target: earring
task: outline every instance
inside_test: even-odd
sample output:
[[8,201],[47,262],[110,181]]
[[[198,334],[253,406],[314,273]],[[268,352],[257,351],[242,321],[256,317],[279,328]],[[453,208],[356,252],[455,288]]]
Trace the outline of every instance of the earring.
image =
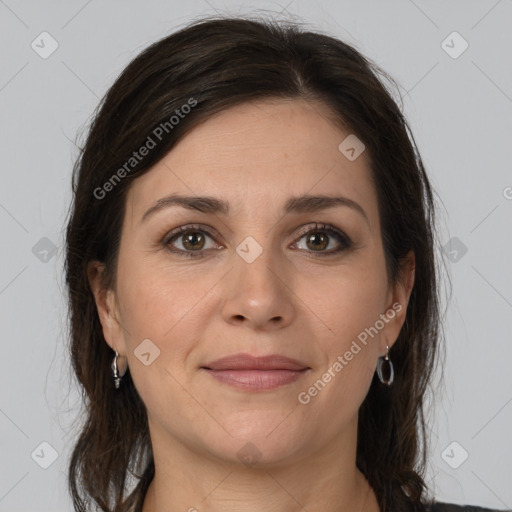
[[[386,344],[386,352],[385,356],[380,356],[378,360],[377,367],[377,372],[380,382],[388,386],[389,386],[393,383],[394,377],[394,370],[393,365],[389,357],[389,348]],[[384,365],[384,371],[382,370]],[[383,377],[385,373],[386,377]]]
[[122,378],[119,373],[117,362],[117,359],[119,355],[117,351],[117,349],[111,365],[112,374],[114,379],[115,389],[119,389]]

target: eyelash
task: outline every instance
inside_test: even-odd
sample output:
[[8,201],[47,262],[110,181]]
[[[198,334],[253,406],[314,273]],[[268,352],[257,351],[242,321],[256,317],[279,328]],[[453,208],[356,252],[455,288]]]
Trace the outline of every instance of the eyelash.
[[[301,240],[305,236],[312,233],[321,232],[327,233],[337,239],[341,246],[340,248],[326,252],[324,251],[306,251],[322,257],[334,255],[352,247],[352,241],[347,235],[332,225],[320,223],[315,223],[312,227],[310,226],[301,231],[297,241]],[[185,251],[180,249],[172,248],[171,242],[179,238],[179,236],[189,232],[200,232],[207,235],[217,243],[217,241],[210,231],[199,225],[186,225],[178,228],[169,233],[163,238],[162,243],[164,247],[171,252],[180,256],[189,257],[201,257],[206,252],[212,249],[206,249],[195,251]]]

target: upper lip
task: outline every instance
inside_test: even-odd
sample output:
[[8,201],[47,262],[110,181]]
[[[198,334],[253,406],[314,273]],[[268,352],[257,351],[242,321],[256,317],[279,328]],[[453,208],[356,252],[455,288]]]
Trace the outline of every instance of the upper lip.
[[301,362],[281,355],[275,354],[264,356],[253,356],[243,353],[227,356],[203,365],[202,368],[213,370],[291,370],[298,371],[310,368]]

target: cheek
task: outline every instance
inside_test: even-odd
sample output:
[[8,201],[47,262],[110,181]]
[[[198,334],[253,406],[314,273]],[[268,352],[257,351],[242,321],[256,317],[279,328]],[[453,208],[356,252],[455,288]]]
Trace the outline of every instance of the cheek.
[[[118,297],[124,337],[127,348],[128,361],[133,378],[142,395],[147,384],[148,388],[156,385],[168,387],[173,390],[176,384],[170,373],[182,382],[185,369],[184,365],[197,337],[194,331],[201,323],[197,317],[200,311],[197,304],[201,297],[205,295],[205,284],[194,280],[187,282],[179,278],[179,273],[171,272],[141,258],[125,257],[119,261],[118,274]],[[151,355],[145,358],[153,362],[146,366],[140,356],[148,351]],[[142,352],[142,346],[147,348]]]
[[[319,327],[317,334],[317,349],[321,354],[321,365],[312,377],[310,384],[318,383],[312,391],[312,400],[327,407],[333,403],[345,404],[347,413],[356,409],[363,400],[371,383],[379,348],[378,340],[383,330],[380,315],[385,313],[386,299],[388,288],[387,278],[384,265],[376,257],[365,261],[362,257],[356,264],[338,268],[329,275],[316,276],[314,288],[309,279],[303,278],[302,282],[304,287],[301,296],[307,297],[306,304],[311,313],[310,318],[319,318],[322,322],[316,322]],[[309,295],[304,295],[306,288],[310,290]]]
[[318,335],[316,341],[321,363],[306,384],[299,401],[309,411],[315,411],[314,416],[322,417],[335,413],[336,419],[332,418],[328,423],[322,422],[325,435],[333,435],[356,414],[370,387],[375,369],[380,331],[373,330],[383,311],[385,300],[385,282],[377,275],[372,279],[362,281],[352,275],[330,282],[329,286],[322,287],[320,283],[313,301],[322,306],[315,311],[329,329],[323,329],[324,335]]
[[302,276],[300,280],[301,284],[298,294],[304,301],[313,316],[321,320],[320,324],[330,341],[333,349],[341,350],[361,333],[375,324],[381,314],[385,312],[388,285],[384,267],[376,261],[366,263],[362,260],[356,264],[343,266],[328,273],[319,274],[313,278]]
[[165,258],[150,258],[137,253],[119,258],[118,289],[122,314],[128,325],[133,328],[129,331],[133,339],[139,336],[152,338],[162,343],[172,336],[172,331],[180,329],[180,324],[187,321],[189,316],[194,314],[195,306],[207,292],[211,279],[204,280],[190,274],[184,275],[179,268],[165,266]]
[[[152,265],[139,265],[133,264],[120,269],[119,290],[121,312],[124,328],[123,333],[126,343],[129,368],[134,384],[150,415],[158,411],[157,416],[172,416],[173,412],[170,408],[170,403],[183,402],[183,407],[195,407],[181,387],[189,388],[187,369],[190,363],[189,356],[201,334],[197,331],[201,325],[201,303],[197,304],[204,291],[197,280],[190,284],[177,280],[176,275]],[[144,353],[150,353],[144,362]]]

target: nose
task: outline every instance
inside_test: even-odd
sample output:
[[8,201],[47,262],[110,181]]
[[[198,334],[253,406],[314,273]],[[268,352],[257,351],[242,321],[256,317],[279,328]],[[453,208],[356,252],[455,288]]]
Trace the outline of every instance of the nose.
[[295,303],[296,299],[293,289],[292,276],[284,261],[280,260],[268,250],[264,250],[254,261],[250,262],[237,253],[233,255],[233,267],[224,280],[222,293],[225,297],[222,308],[222,315],[225,321],[233,325],[244,325],[255,330],[268,331],[284,328],[292,322],[296,313]]

